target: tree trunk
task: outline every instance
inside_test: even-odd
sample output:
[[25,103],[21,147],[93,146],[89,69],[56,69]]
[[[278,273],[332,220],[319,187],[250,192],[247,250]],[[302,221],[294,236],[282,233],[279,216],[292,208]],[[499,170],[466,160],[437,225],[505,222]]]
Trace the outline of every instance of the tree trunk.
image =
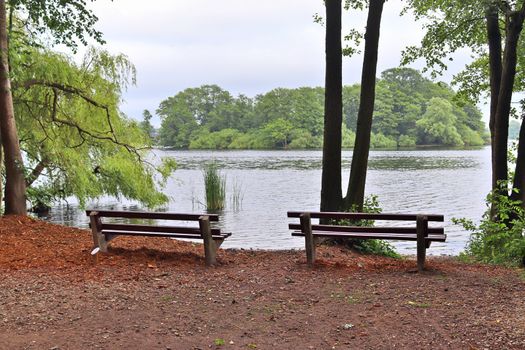
[[[509,18],[506,35],[500,86],[496,110],[494,118],[493,159],[494,168],[493,169],[493,184],[497,184],[500,181],[506,182],[508,179],[508,135],[509,119],[511,107],[511,101],[516,71],[517,59],[517,49],[519,37],[523,27],[524,16],[521,12],[514,12]],[[508,195],[506,188],[501,194]]]
[[5,196],[5,214],[11,214],[26,215],[26,200],[25,195],[26,190],[22,159],[14,116],[14,112],[9,74],[8,59],[8,40],[7,31],[6,8],[5,0],[0,0],[0,105],[0,132],[2,145],[4,150],[6,175]]
[[365,46],[361,85],[360,100],[357,123],[355,145],[353,153],[349,183],[345,204],[346,209],[354,208],[358,211],[362,211],[363,207],[366,179],[372,122],[375,99],[376,76],[381,19],[383,8],[384,0],[370,0],[365,37]]
[[491,4],[487,10],[486,15],[488,44],[489,50],[489,60],[490,90],[491,97],[490,106],[490,112],[489,127],[491,139],[492,155],[492,190],[496,190],[497,186],[495,172],[496,167],[495,146],[495,118],[498,102],[502,70],[502,58],[501,35],[499,24],[498,5]]
[[2,176],[4,173],[4,157],[3,150],[1,144],[1,134],[0,137],[0,214],[2,211],[3,206],[4,208],[4,199],[3,194],[4,196],[3,188],[3,184],[1,180]]
[[511,199],[521,201],[521,205],[525,208],[525,162],[525,119],[523,119],[521,124],[519,136],[518,141],[518,145],[516,163],[516,167],[514,175],[513,186],[513,191],[511,195]]
[[341,169],[342,123],[342,56],[341,33],[341,26],[342,4],[342,0],[326,0],[326,62],[325,85],[325,102],[322,179],[321,190],[321,203],[320,207],[321,211],[337,211],[341,208],[342,198]]

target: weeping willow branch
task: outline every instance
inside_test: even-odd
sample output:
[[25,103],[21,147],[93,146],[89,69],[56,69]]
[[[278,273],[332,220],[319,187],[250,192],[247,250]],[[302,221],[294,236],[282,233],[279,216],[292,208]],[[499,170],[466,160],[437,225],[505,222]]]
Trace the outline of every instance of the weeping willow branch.
[[98,102],[85,94],[81,89],[68,85],[40,80],[33,79],[29,80],[22,84],[22,88],[29,89],[33,86],[42,86],[54,89],[56,96],[56,89],[64,92],[73,94],[79,97],[88,103],[92,105],[105,111],[107,122],[110,130],[107,133],[111,134],[117,142],[117,137],[116,137],[112,123],[110,114],[109,107]]
[[[135,155],[140,162],[152,165],[152,164],[144,160],[140,152],[149,148],[147,147],[136,147],[124,142],[120,141],[115,132],[111,119],[111,115],[109,107],[101,103],[86,95],[81,89],[68,85],[40,80],[33,79],[25,82],[19,86],[14,87],[21,87],[27,90],[34,86],[43,86],[51,89],[52,93],[52,102],[44,107],[51,108],[50,119],[55,123],[76,129],[82,140],[78,145],[68,146],[74,148],[79,147],[86,142],[86,136],[95,139],[109,141],[124,148],[129,152]],[[79,124],[71,120],[62,119],[58,117],[59,99],[59,92],[74,94],[92,106],[102,109],[105,113],[109,131],[101,132],[93,132],[83,127]]]

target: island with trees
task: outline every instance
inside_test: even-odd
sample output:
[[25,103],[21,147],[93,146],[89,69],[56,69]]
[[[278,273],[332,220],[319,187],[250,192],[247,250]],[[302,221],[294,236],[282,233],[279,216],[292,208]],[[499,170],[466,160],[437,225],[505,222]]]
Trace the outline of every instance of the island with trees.
[[[197,88],[188,88],[162,101],[156,111],[162,122],[158,135],[157,143],[165,147],[185,149],[302,149],[322,147],[323,133],[324,87],[278,88],[251,98],[244,95],[235,96],[216,85],[205,85]],[[460,98],[448,84],[432,82],[415,69],[407,68],[393,68],[383,72],[377,82],[377,93],[371,135],[371,148],[414,147],[420,145],[457,146],[479,146],[488,143],[488,135],[479,109],[471,102]],[[352,148],[354,144],[359,102],[360,84],[343,86],[343,148]],[[147,134],[151,134],[151,113],[145,110],[142,125]]]

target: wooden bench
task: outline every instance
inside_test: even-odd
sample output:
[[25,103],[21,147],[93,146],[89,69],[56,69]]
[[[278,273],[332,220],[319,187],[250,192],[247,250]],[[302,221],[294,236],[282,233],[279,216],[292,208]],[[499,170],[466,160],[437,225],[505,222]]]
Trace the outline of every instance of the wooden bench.
[[[180,238],[193,239],[202,239],[204,243],[205,260],[207,266],[212,265],[216,263],[216,252],[225,239],[231,235],[231,233],[223,233],[219,228],[211,228],[210,222],[219,222],[219,215],[209,214],[187,214],[160,212],[126,211],[100,210],[87,210],[86,213],[90,218],[90,226],[92,230],[94,245],[101,252],[107,252],[107,246],[110,241],[118,236],[135,236],[158,237]],[[138,224],[106,223],[102,221],[102,218],[115,218],[157,220],[198,221],[199,226],[169,226]]]
[[[312,267],[315,260],[315,246],[320,240],[328,238],[378,239],[417,241],[417,265],[419,272],[424,269],[426,249],[430,247],[431,242],[444,242],[446,238],[443,227],[428,227],[429,221],[434,222],[444,222],[444,215],[412,214],[352,213],[332,212],[295,212],[288,212],[288,218],[300,218],[300,224],[289,223],[289,228],[294,231],[291,236],[296,236],[305,237],[307,259],[307,263]],[[366,220],[411,221],[415,221],[417,225],[406,227],[380,227],[358,226],[343,226],[328,224],[316,224],[312,225],[311,218],[326,220],[345,220],[349,221]]]

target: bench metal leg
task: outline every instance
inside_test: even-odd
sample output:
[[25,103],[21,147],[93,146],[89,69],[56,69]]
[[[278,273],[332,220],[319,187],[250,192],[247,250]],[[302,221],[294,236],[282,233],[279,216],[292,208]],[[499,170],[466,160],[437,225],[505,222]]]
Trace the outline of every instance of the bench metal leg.
[[426,238],[428,235],[428,218],[422,215],[418,215],[416,223],[417,239],[417,263],[418,271],[423,271],[424,269],[426,255],[426,251],[427,245]]
[[313,267],[315,260],[315,251],[316,243],[312,233],[310,213],[304,213],[300,215],[301,229],[305,236],[305,246],[307,258],[307,264],[311,267]]
[[207,216],[201,216],[199,219],[199,225],[200,229],[204,242],[205,262],[207,266],[216,265],[216,254],[217,248],[213,239],[211,231],[209,217]]
[[217,240],[214,240],[216,252],[218,250],[224,241],[224,239],[216,239]]
[[95,249],[97,246],[100,250],[100,252],[106,253],[107,251],[107,241],[105,235],[101,233],[101,220],[99,216],[98,217],[98,212],[91,212],[90,217],[90,223],[93,237],[94,245]]

